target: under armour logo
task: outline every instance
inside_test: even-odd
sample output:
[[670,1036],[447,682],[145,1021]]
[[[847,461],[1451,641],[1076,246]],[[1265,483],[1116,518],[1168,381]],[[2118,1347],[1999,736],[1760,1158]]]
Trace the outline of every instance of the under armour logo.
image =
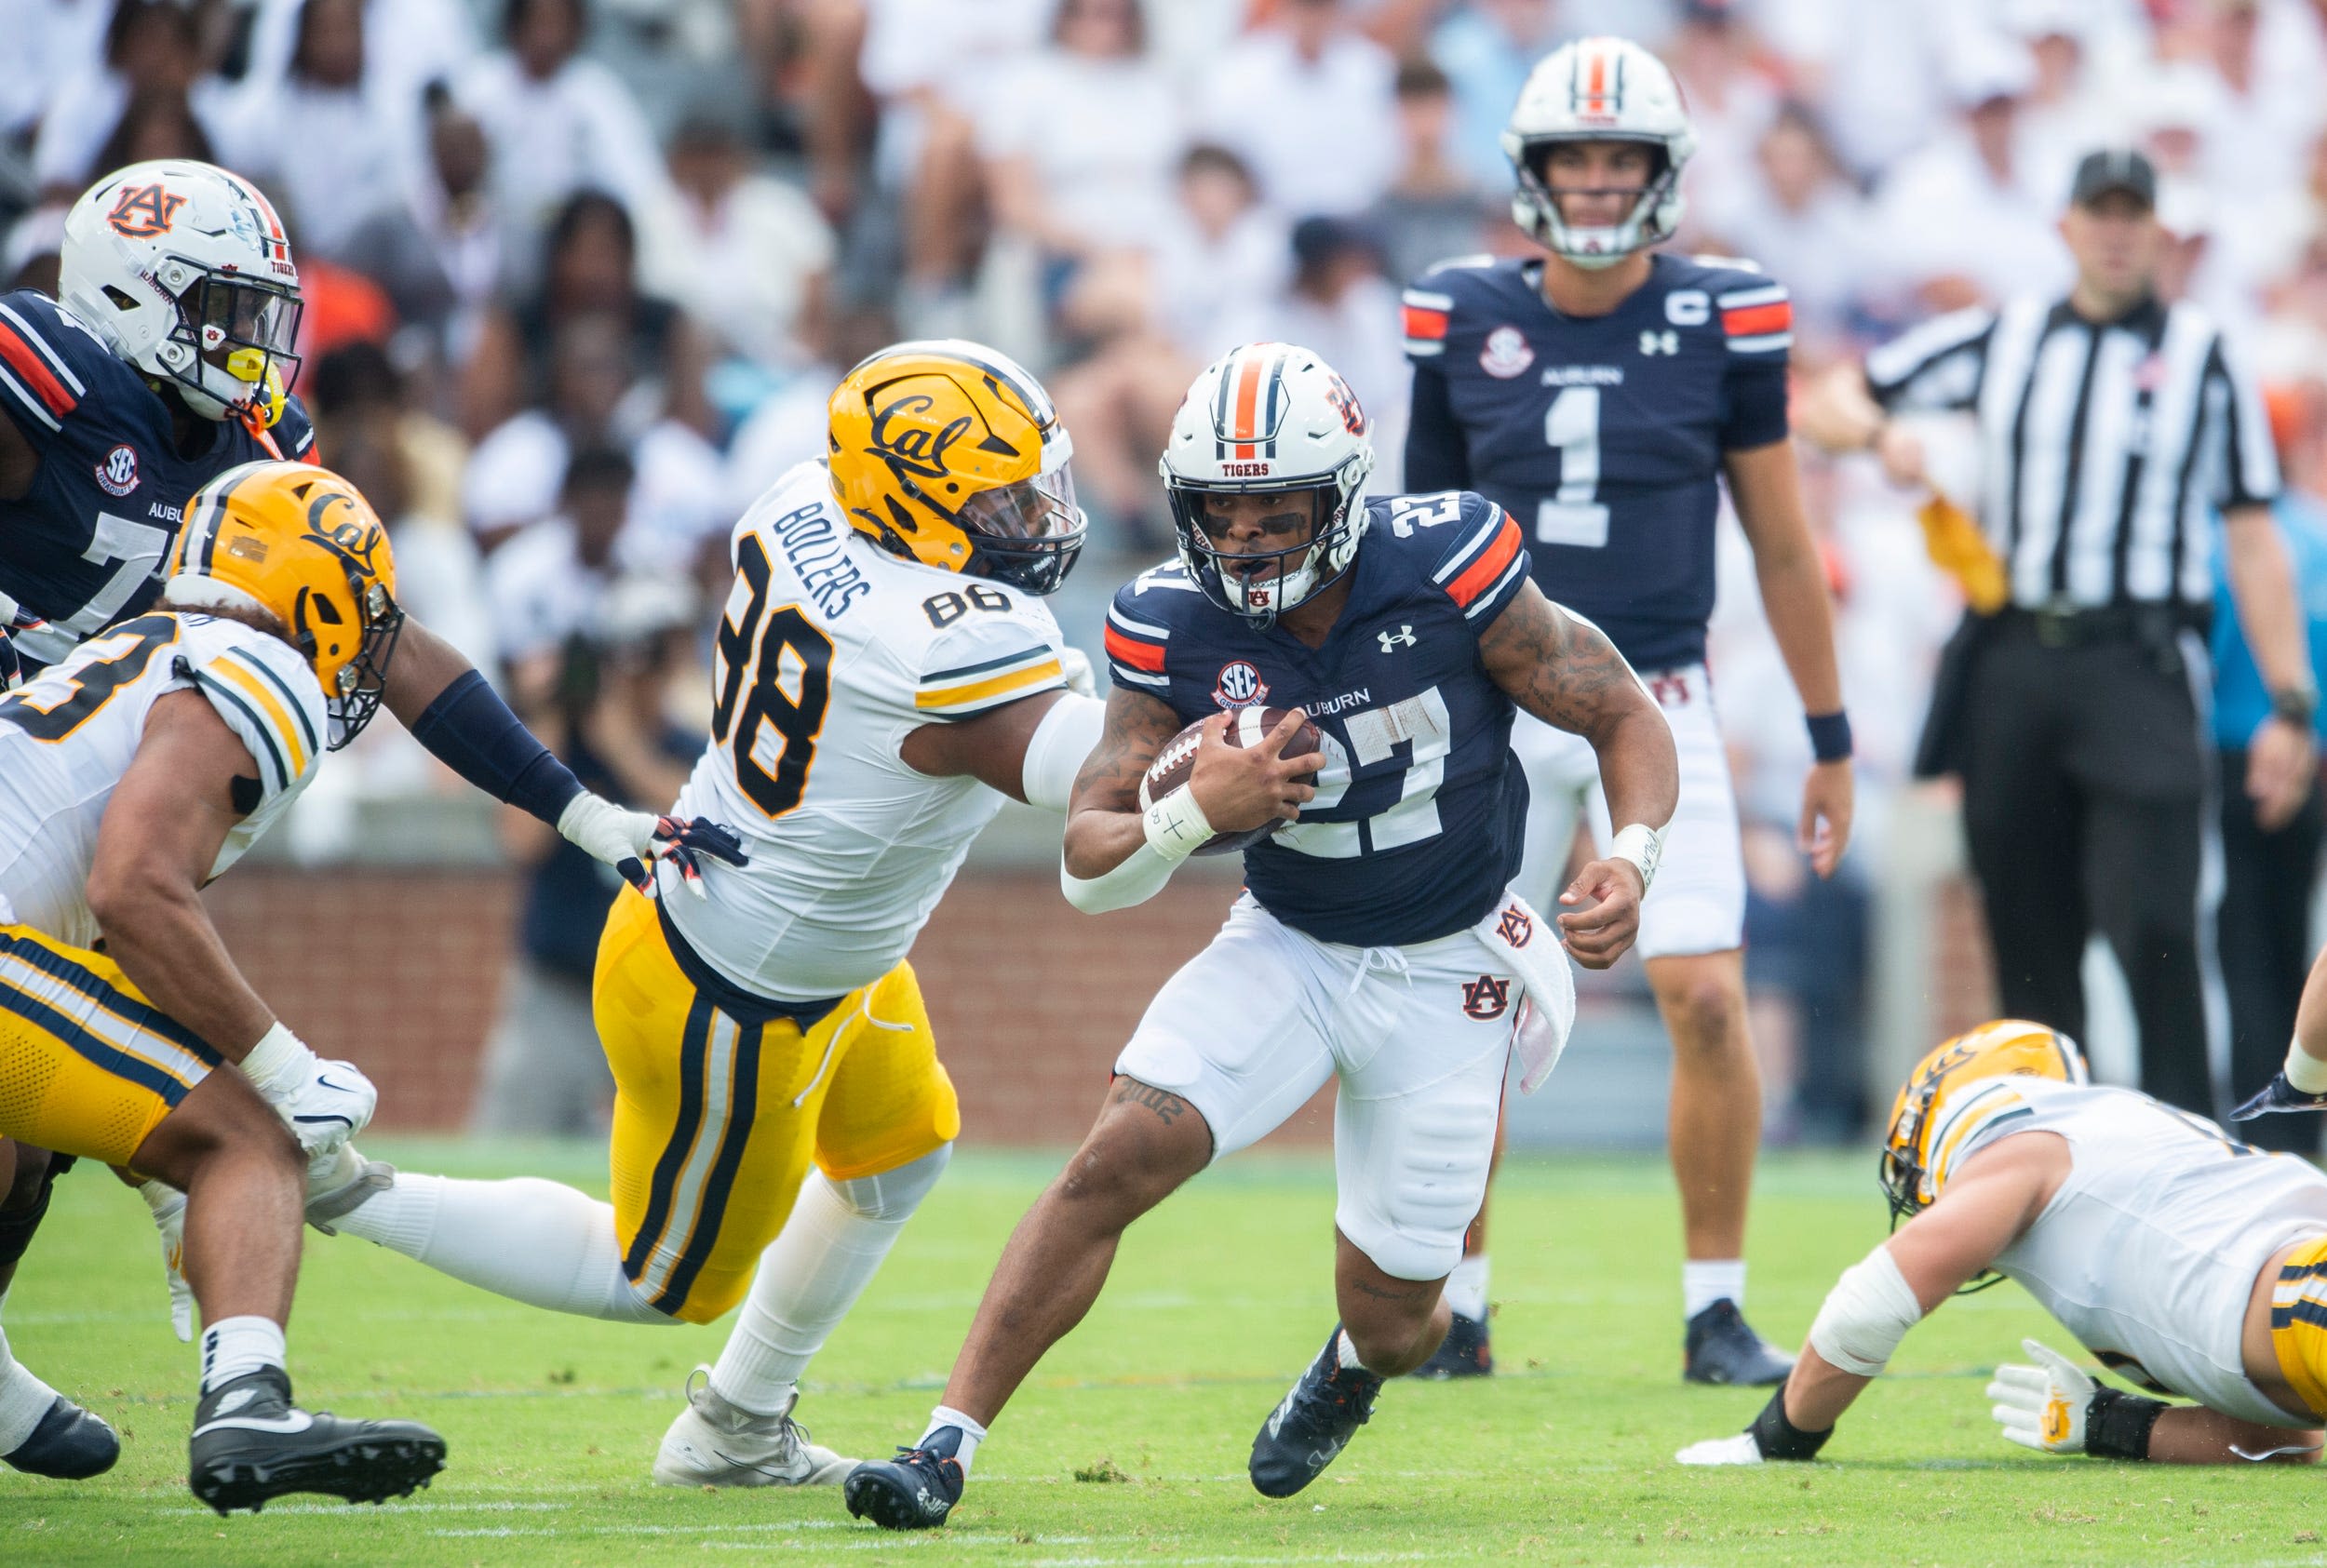
[[1678,355],[1678,333],[1671,329],[1661,331],[1649,329],[1640,332],[1640,351],[1644,355]]
[[1500,1017],[1509,1006],[1510,979],[1482,974],[1477,980],[1461,983],[1464,1013],[1475,1020],[1491,1020]]
[[1402,623],[1397,632],[1381,631],[1378,633],[1381,651],[1386,654],[1393,652],[1398,646],[1414,646],[1419,642],[1410,623]]

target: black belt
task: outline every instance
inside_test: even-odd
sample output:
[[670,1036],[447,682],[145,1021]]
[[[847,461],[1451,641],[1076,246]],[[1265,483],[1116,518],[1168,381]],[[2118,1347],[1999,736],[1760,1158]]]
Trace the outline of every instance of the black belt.
[[2158,603],[2141,603],[2093,607],[2049,606],[2034,609],[2009,606],[1995,617],[1998,625],[2028,631],[2038,644],[2051,648],[2069,648],[2106,642],[2130,642],[2150,647],[2171,646],[2182,631],[2194,631],[2203,637],[2211,634],[2212,606]]

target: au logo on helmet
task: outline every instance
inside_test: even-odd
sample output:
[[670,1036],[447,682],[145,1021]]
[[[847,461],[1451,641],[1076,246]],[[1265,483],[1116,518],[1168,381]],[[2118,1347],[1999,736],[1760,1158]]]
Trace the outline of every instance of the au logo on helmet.
[[129,238],[148,238],[169,233],[187,197],[171,193],[159,183],[123,187],[114,208],[107,215],[107,222],[116,233]]

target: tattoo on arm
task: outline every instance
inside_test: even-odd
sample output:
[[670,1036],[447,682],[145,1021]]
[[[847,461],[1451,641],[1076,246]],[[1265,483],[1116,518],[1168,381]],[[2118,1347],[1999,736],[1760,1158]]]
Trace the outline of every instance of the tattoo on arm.
[[1591,738],[1637,703],[1648,701],[1631,667],[1606,637],[1586,620],[1563,611],[1530,584],[1491,624],[1480,640],[1480,652],[1489,675],[1513,700],[1535,717],[1561,729]]
[[1151,1109],[1167,1127],[1188,1108],[1185,1102],[1176,1095],[1131,1079],[1122,1079],[1112,1098],[1114,1104],[1142,1106]]
[[1183,727],[1175,712],[1160,700],[1117,687],[1109,696],[1102,736],[1086,759],[1074,784],[1070,810],[1127,811],[1137,809],[1139,783],[1162,747]]

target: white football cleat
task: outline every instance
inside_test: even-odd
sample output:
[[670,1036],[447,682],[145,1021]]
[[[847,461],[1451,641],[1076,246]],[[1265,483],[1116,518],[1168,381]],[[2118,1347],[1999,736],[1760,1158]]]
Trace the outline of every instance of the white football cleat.
[[327,1152],[316,1155],[309,1160],[304,1214],[307,1223],[325,1235],[338,1234],[332,1223],[393,1184],[396,1171],[392,1164],[365,1159],[351,1143],[343,1142]]
[[716,1394],[708,1384],[708,1366],[697,1366],[685,1389],[689,1406],[674,1421],[664,1437],[652,1470],[653,1482],[664,1485],[733,1487],[836,1485],[858,1463],[810,1441],[808,1432],[791,1418],[789,1406],[781,1414],[763,1417],[742,1410]]

